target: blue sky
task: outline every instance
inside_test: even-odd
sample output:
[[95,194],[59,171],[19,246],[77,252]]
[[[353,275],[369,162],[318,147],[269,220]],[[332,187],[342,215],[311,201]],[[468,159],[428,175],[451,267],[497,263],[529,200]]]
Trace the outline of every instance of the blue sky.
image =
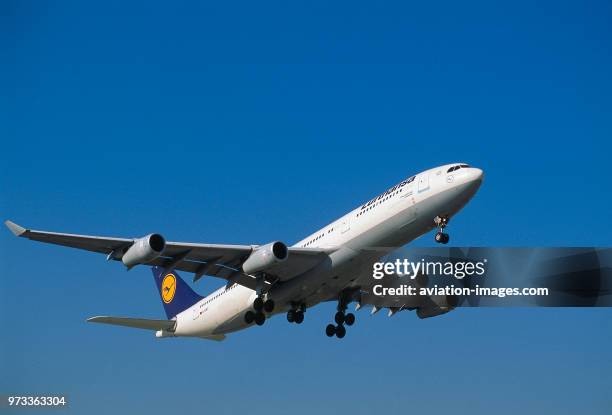
[[[349,1],[202,4],[155,2],[127,5],[123,2],[83,3],[8,2],[1,6],[0,217],[38,229],[132,237],[158,231],[171,240],[219,243],[264,243],[278,238],[290,244],[413,173],[447,162],[465,161],[485,169],[486,181],[475,199],[450,223],[451,243],[460,246],[609,246],[612,227],[606,217],[611,200],[609,173],[612,102],[611,5],[607,2],[441,2],[416,5]],[[279,316],[260,328],[243,331],[222,344],[186,339],[155,340],[149,332],[85,324],[86,317],[103,314],[161,318],[163,311],[148,268],[127,271],[98,255],[20,240],[0,231],[1,278],[0,293],[0,393],[66,393],[73,413],[144,412],[154,414],[180,410],[204,410],[219,413],[332,412],[415,411],[603,413],[612,406],[611,322],[609,309],[462,309],[438,318],[419,320],[410,312],[393,316],[357,314],[357,323],[342,341],[325,338],[323,330],[333,314],[333,305],[322,305],[307,312],[305,324],[295,327]],[[202,294],[219,284],[206,279],[195,287]],[[422,246],[433,245],[433,234],[414,242]]]

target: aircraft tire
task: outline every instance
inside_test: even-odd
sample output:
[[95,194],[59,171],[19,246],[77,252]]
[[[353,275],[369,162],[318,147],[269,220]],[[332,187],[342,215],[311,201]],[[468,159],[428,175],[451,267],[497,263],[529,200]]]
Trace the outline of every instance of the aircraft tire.
[[259,312],[255,314],[255,322],[258,326],[262,326],[265,322],[266,317],[265,316],[262,312]]
[[346,330],[344,326],[342,325],[337,325],[339,326],[335,327],[335,331],[336,337],[340,339],[345,337],[346,334]]
[[269,299],[263,303],[263,308],[265,312],[270,313],[274,310],[275,303],[274,302],[272,299]]
[[254,301],[253,304],[253,308],[258,312],[259,312],[263,309],[264,305],[263,299],[261,297],[257,297]]
[[335,322],[339,325],[341,325],[344,323],[345,319],[345,315],[342,311],[338,311],[335,315],[335,319],[334,317]]

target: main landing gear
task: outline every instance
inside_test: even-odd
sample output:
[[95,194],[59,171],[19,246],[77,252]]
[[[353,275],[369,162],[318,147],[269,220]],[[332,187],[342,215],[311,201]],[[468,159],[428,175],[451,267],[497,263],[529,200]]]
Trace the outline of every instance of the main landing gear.
[[437,243],[446,244],[448,243],[450,238],[448,234],[443,232],[444,228],[448,225],[448,220],[449,220],[447,216],[441,217],[437,215],[434,219],[434,223],[435,223],[438,229],[436,233],[434,238]]
[[327,325],[325,332],[328,337],[333,337],[334,335],[338,338],[343,338],[346,334],[346,329],[344,325],[351,326],[355,323],[355,315],[351,313],[346,314],[346,305],[339,302],[338,309],[334,317],[336,325],[332,324]]
[[304,318],[304,313],[306,309],[306,308],[303,304],[299,306],[293,306],[287,313],[287,321],[291,323],[301,324],[303,322]]
[[265,302],[261,296],[255,299],[252,306],[254,311],[248,310],[244,316],[244,321],[248,324],[255,322],[259,327],[265,323],[266,317],[264,313],[271,313],[274,309],[275,304],[272,299],[265,300]]

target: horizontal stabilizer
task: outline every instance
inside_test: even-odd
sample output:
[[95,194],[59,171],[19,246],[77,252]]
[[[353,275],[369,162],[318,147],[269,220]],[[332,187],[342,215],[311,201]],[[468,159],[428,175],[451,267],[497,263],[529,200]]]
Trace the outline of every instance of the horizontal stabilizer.
[[116,317],[104,316],[95,316],[97,317],[92,317],[87,320],[89,322],[101,323],[115,325],[151,330],[172,330],[174,327],[176,322],[173,320],[159,320],[135,318]]

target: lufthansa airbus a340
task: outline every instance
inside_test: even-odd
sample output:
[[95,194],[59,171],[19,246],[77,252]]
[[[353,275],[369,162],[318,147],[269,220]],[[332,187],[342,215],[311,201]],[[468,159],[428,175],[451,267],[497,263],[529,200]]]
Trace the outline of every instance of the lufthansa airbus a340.
[[[345,337],[346,328],[355,322],[354,314],[346,312],[348,303],[355,302],[360,309],[360,293],[372,284],[372,264],[399,247],[436,228],[435,241],[446,245],[450,238],[444,231],[450,218],[460,211],[479,189],[483,179],[483,171],[460,162],[434,168],[410,177],[291,246],[276,241],[261,245],[231,245],[169,242],[157,233],[134,239],[102,237],[28,230],[10,221],[4,222],[15,235],[38,241],[103,253],[110,260],[121,261],[129,269],[137,265],[150,265],[167,317],[163,320],[103,316],[93,317],[87,321],[154,330],[157,337],[196,337],[222,341],[226,334],[256,325],[260,326],[274,314],[285,313],[289,322],[301,324],[307,309],[325,301],[337,301],[337,307],[334,322],[325,328],[327,336]],[[194,273],[193,282],[206,275],[226,280],[222,287],[205,297],[199,295],[178,275],[177,270]],[[444,314],[454,307],[445,297],[428,297],[411,307],[422,318]],[[390,309],[390,315],[402,309]]]

